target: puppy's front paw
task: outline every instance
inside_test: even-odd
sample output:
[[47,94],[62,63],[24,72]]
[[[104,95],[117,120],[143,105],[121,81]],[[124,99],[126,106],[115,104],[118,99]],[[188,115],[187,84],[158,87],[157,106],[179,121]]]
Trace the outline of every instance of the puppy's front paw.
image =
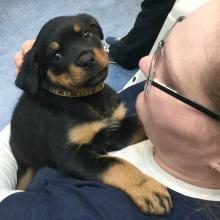
[[151,177],[145,176],[140,182],[127,188],[126,191],[132,199],[137,206],[138,206],[140,210],[146,214],[152,214],[161,215],[169,213],[170,209],[172,208],[172,204],[170,196],[166,188]]
[[121,159],[116,158],[118,159],[118,163],[110,167],[104,174],[102,180],[106,183],[114,186],[119,188],[128,194],[130,197],[140,210],[146,214],[151,214],[162,215],[168,213],[172,207],[172,204],[170,196],[166,188],[161,184],[152,178],[143,174],[143,173],[134,166],[126,161]]

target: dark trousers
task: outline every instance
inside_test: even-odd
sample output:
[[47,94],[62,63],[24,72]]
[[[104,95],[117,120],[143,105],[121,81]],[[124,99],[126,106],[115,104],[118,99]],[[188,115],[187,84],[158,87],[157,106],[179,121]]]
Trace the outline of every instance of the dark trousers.
[[176,0],[144,0],[141,4],[141,10],[136,19],[135,23],[133,27],[125,37],[124,37],[118,42],[110,46],[110,55],[118,64],[127,69],[133,69],[138,67],[138,63],[141,57],[148,55],[160,31],[167,16],[171,10]]

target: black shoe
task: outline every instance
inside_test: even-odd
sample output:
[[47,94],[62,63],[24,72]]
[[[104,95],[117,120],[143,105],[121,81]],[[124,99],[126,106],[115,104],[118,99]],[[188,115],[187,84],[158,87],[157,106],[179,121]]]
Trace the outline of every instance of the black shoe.
[[109,61],[109,63],[118,65],[123,68],[128,70],[132,70],[138,68],[139,59],[136,59],[134,60],[133,56],[130,56],[126,54],[122,53],[121,48],[125,47],[124,46],[124,43],[122,38],[116,37],[106,37],[105,41],[104,39],[103,42],[103,47],[105,51],[108,55]]

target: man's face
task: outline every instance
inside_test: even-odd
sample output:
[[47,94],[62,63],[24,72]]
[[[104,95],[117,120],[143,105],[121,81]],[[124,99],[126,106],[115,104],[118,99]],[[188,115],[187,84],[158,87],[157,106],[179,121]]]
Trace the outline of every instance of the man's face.
[[[183,21],[177,24],[169,35],[166,41],[159,60],[159,65],[157,66],[155,78],[159,81],[179,92],[185,96],[212,109],[212,105],[204,92],[202,81],[208,76],[204,74],[209,73],[209,66],[213,49],[213,32],[216,28],[216,24],[219,18],[219,13],[220,7],[218,1],[213,2],[199,9]],[[144,126],[146,132],[150,140],[157,146],[163,145],[165,141],[169,146],[169,143],[178,142],[183,139],[189,139],[194,134],[196,135],[206,133],[207,126],[203,126],[206,120],[210,120],[206,115],[187,105],[163,92],[152,86],[149,94],[143,92],[139,94],[136,104],[138,114]],[[147,76],[152,56],[141,58],[140,67]]]

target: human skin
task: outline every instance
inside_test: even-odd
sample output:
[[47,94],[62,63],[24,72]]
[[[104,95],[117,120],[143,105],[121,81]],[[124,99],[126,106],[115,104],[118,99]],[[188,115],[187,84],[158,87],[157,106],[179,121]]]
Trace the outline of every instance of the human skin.
[[33,45],[35,40],[34,39],[30,39],[26,41],[25,41],[22,45],[20,50],[14,55],[14,60],[16,68],[15,71],[17,75],[19,71],[23,62],[24,57],[28,50],[29,51],[32,47]]
[[[137,111],[146,132],[154,147],[154,157],[157,163],[166,171],[178,178],[186,182],[203,187],[220,189],[220,138],[212,119],[204,114],[152,86],[150,91],[147,95],[144,91],[139,94],[136,104]],[[212,104],[209,100],[203,89],[204,74],[209,73],[210,61],[213,51],[216,46],[215,39],[212,35],[220,24],[220,5],[219,1],[213,1],[200,8],[183,21],[177,24],[169,35],[162,52],[156,72],[156,78],[161,82],[176,90],[195,101],[213,110]],[[141,69],[147,76],[152,56],[148,56],[141,59],[139,65]]]

